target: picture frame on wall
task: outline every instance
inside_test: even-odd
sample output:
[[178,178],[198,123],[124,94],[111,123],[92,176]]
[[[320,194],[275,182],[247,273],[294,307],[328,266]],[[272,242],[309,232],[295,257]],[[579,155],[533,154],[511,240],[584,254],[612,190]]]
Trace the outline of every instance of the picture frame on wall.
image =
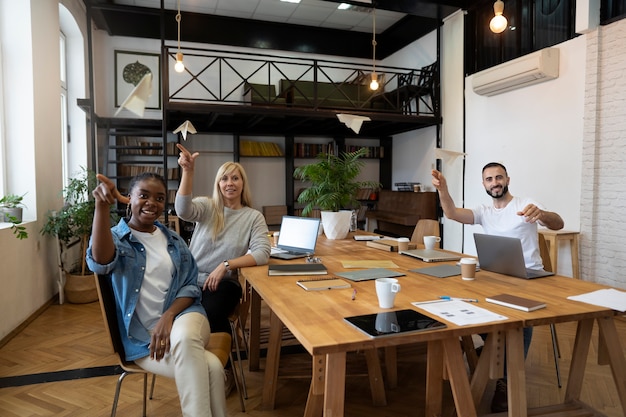
[[160,61],[160,54],[142,52],[115,50],[114,62],[115,72],[115,107],[119,108],[148,71],[152,73],[152,93],[149,98],[145,108],[157,110],[161,110],[161,84]]

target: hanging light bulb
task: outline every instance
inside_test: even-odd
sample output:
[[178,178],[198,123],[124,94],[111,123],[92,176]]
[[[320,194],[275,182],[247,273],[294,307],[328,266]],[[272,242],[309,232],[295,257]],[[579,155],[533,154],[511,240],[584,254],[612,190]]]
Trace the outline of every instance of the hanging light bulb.
[[502,0],[496,0],[493,6],[495,16],[491,20],[489,25],[492,32],[497,33],[501,33],[507,28],[508,20],[503,16],[504,4]]
[[370,89],[372,90],[376,90],[379,88],[378,77],[375,71],[371,75]]
[[378,78],[375,67],[376,63],[375,62],[376,47],[377,43],[375,37],[376,37],[375,14],[375,9],[372,9],[373,23],[373,36],[372,40],[373,56],[373,70],[371,75],[370,90],[377,90],[379,87]]
[[183,54],[180,49],[180,24],[181,20],[180,7],[180,0],[178,0],[178,11],[176,17],[177,24],[178,28],[178,51],[176,54],[176,63],[174,68],[176,72],[181,73],[185,70],[185,67],[183,61]]

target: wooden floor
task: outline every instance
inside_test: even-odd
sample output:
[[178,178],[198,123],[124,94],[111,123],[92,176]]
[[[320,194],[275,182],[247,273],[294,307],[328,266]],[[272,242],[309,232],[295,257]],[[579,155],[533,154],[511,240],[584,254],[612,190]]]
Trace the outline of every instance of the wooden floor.
[[[0,416],[109,416],[117,377],[110,372],[116,362],[103,327],[98,303],[80,305],[52,305],[16,336],[0,348]],[[349,354],[346,394],[346,417],[423,416],[425,358],[423,346],[400,347],[398,354],[399,376],[399,388],[387,391],[388,406],[373,408],[364,369],[365,359],[359,353]],[[263,372],[246,373],[249,398],[246,402],[247,415],[258,417],[295,417],[303,414],[308,388],[308,380],[299,374],[310,372],[310,357],[304,353],[284,354],[281,367],[276,410],[260,411]],[[527,363],[528,397],[530,406],[547,405],[562,400],[565,388],[558,389],[552,354],[549,327],[536,327]],[[625,412],[621,408],[609,369],[589,362],[587,366],[587,374],[582,399],[609,417],[623,417]],[[173,417],[181,414],[174,382],[165,378],[157,378],[154,398],[148,402],[148,416]],[[124,382],[117,416],[141,416],[141,378],[132,375]],[[570,323],[557,326],[562,356],[560,362],[564,385],[566,381],[575,328]],[[231,417],[242,416],[236,391],[228,399],[228,410]],[[622,339],[622,346],[626,346],[626,321],[618,320],[618,330]],[[449,393],[447,393],[445,416],[454,415]],[[480,412],[487,412],[490,399],[487,394],[480,406]],[[598,338],[592,342],[590,357],[594,356]],[[81,374],[98,373],[108,376],[81,377]]]

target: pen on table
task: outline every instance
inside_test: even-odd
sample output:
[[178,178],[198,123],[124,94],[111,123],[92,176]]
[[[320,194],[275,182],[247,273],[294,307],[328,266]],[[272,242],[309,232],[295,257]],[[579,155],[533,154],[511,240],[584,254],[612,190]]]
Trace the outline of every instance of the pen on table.
[[470,298],[458,298],[447,296],[440,296],[440,299],[445,300],[452,300],[461,301],[478,303],[478,299]]
[[356,299],[357,289],[355,288],[352,293],[351,300],[355,301],[354,300]]

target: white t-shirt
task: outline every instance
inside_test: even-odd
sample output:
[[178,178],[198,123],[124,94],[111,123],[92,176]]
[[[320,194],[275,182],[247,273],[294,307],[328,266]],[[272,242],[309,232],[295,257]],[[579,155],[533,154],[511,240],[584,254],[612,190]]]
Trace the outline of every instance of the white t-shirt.
[[532,223],[526,222],[524,216],[516,214],[529,204],[533,204],[543,210],[543,206],[531,199],[514,197],[505,207],[500,209],[496,208],[492,205],[482,205],[472,210],[474,217],[474,224],[480,224],[483,228],[486,234],[520,238],[523,250],[526,268],[535,269],[543,269],[543,265],[538,246],[538,238],[537,223]]
[[174,270],[174,266],[167,250],[167,238],[158,227],[155,232],[141,232],[131,229],[133,236],[143,244],[146,252],[146,266],[138,301],[136,306],[135,313],[141,322],[148,330],[152,330],[162,315],[166,294],[170,287]]

